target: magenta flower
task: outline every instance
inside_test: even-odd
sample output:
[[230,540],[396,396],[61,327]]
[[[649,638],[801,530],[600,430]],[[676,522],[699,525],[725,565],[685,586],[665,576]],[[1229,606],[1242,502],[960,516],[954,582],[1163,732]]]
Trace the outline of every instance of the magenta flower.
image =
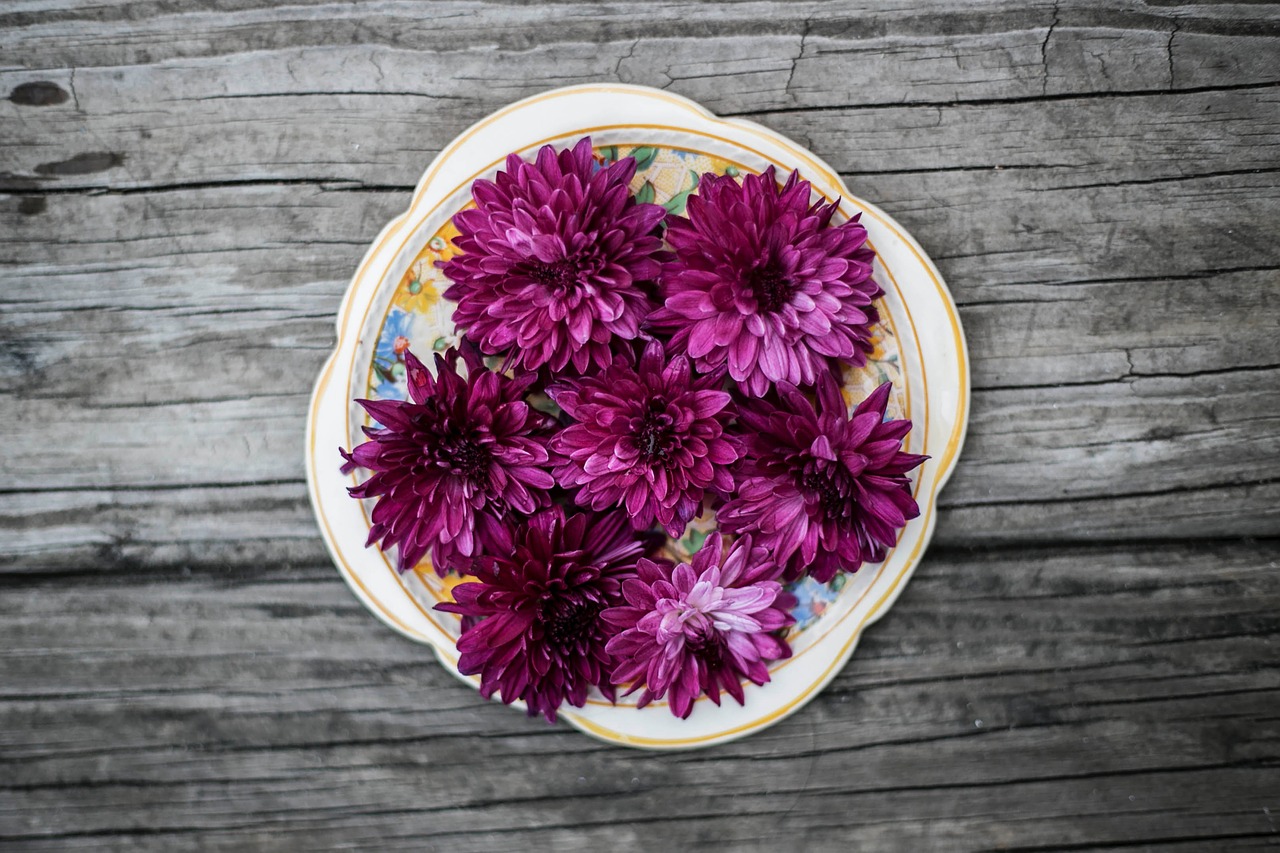
[[469,374],[465,380],[457,374],[458,352],[451,348],[443,358],[437,353],[435,378],[411,352],[404,353],[410,400],[356,400],[381,426],[363,428],[369,440],[343,454],[345,474],[360,466],[374,472],[367,481],[348,490],[356,498],[377,498],[367,545],[380,541],[383,551],[398,546],[398,568],[402,573],[414,567],[430,549],[434,566],[442,576],[450,569],[464,571],[472,558],[484,553],[509,551],[510,535],[504,521],[510,512],[529,513],[550,503],[547,491],[555,484],[545,467],[550,459],[544,441],[550,419],[522,401],[533,377],[512,380],[486,369],[473,348],[465,354]]
[[673,334],[672,346],[694,358],[697,369],[704,372],[727,364],[728,374],[749,396],[762,397],[775,382],[812,386],[834,360],[861,366],[870,350],[869,335],[878,315],[871,302],[883,293],[871,277],[874,252],[866,246],[867,233],[856,218],[837,226],[829,225],[837,204],[810,203],[811,186],[794,171],[779,191],[772,165],[760,176],[746,176],[740,185],[730,176],[705,175],[687,207],[688,218],[668,217],[666,237],[677,258],[664,265],[661,282],[665,305],[649,317],[654,329]]
[[463,615],[465,628],[458,642],[460,673],[481,676],[480,692],[488,699],[498,692],[503,703],[525,701],[530,716],[541,714],[553,723],[562,701],[581,708],[592,686],[598,687],[611,702],[616,694],[611,684],[612,658],[606,653],[607,627],[599,618],[602,611],[622,603],[621,583],[635,572],[635,560],[643,548],[621,514],[566,517],[561,507],[553,507],[537,514],[516,529],[512,551],[486,555],[476,561],[473,569],[478,580],[453,587],[454,603],[437,604],[436,609]]
[[571,365],[579,373],[611,363],[611,342],[637,338],[640,323],[652,307],[643,284],[658,278],[661,241],[653,232],[666,213],[658,204],[637,204],[627,188],[637,168],[633,157],[596,169],[589,138],[583,138],[571,149],[557,153],[550,145],[541,148],[534,163],[526,163],[513,153],[494,181],[476,180],[471,191],[477,207],[457,213],[453,220],[461,234],[452,241],[463,253],[440,265],[453,284],[443,296],[458,303],[453,322],[490,354],[507,353],[509,367],[535,369],[545,364],[556,373]]
[[835,379],[827,374],[817,386],[818,408],[796,389],[785,385],[780,388],[781,408],[762,400],[742,409],[740,419],[747,437],[745,460],[739,472],[737,494],[720,509],[717,520],[726,532],[751,533],[785,568],[785,577],[796,578],[805,571],[821,583],[829,582],[839,570],[854,572],[865,562],[881,561],[907,521],[920,515],[907,473],[929,457],[903,452],[900,445],[912,426],[908,420],[884,420],[891,384],[883,384],[849,414]]
[[738,443],[724,432],[733,414],[728,393],[717,389],[723,374],[693,378],[687,357],[679,356],[667,362],[661,343],[654,341],[647,345],[637,367],[621,359],[599,374],[553,385],[548,392],[565,413],[577,421],[553,436],[550,447],[555,456],[554,476],[561,487],[578,489],[577,504],[597,511],[624,506],[637,530],[661,523],[671,536],[679,536],[690,519],[699,513],[706,490],[728,495],[734,486],[728,467],[739,458]]
[[773,579],[778,569],[765,548],[754,545],[750,536],[743,536],[723,554],[721,534],[710,535],[690,564],[671,565],[640,559],[637,578],[622,583],[627,604],[604,611],[603,619],[620,632],[608,642],[607,651],[615,657],[614,684],[630,684],[629,693],[643,688],[638,707],[669,695],[669,707],[676,716],[687,719],[698,697],[706,693],[718,706],[722,689],[743,704],[742,678],[761,686],[770,680],[766,662],[791,656],[788,644],[772,633],[795,622],[789,611],[795,600]]

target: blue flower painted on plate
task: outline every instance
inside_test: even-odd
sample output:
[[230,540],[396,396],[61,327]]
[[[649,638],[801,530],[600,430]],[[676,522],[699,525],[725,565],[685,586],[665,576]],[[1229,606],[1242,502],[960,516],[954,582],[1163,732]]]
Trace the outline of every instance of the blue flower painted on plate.
[[[412,318],[410,314],[394,306],[388,313],[379,335],[371,368],[372,379],[371,388],[371,398],[381,400],[403,400],[407,398],[406,372],[402,354],[407,347],[409,327]],[[381,424],[371,419],[371,427],[380,428]]]
[[373,392],[376,399],[405,399],[407,391],[403,353],[408,348],[411,316],[408,312],[393,307],[388,313],[377,343],[373,367],[374,383]]
[[380,334],[376,350],[376,359],[387,366],[401,359],[404,346],[407,345],[411,315],[401,309],[394,307],[388,312]]
[[847,575],[841,573],[829,584],[822,584],[808,577],[803,578],[791,584],[787,588],[797,599],[797,604],[792,611],[797,623],[790,629],[794,634],[805,630],[818,620],[822,615],[836,600],[847,581]]
[[402,400],[407,398],[407,387],[404,381],[404,365],[397,363],[390,368],[389,375],[385,377],[379,376],[380,380],[374,387],[374,398],[381,400]]

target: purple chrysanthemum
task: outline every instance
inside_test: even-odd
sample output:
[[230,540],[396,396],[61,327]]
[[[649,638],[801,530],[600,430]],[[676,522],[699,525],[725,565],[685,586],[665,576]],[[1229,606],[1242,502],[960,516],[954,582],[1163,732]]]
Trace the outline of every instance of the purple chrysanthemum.
[[612,659],[606,652],[607,627],[600,619],[601,612],[622,602],[621,583],[634,574],[636,558],[643,550],[622,514],[566,516],[560,507],[542,511],[515,530],[511,553],[484,555],[472,567],[478,582],[461,583],[451,590],[456,603],[441,603],[435,608],[464,616],[464,630],[458,642],[460,673],[481,676],[480,692],[488,699],[498,692],[503,702],[525,701],[530,716],[543,715],[553,723],[562,701],[581,708],[592,685],[613,700]]
[[678,355],[668,363],[662,345],[654,340],[647,345],[637,367],[621,359],[601,373],[553,386],[548,392],[565,413],[577,421],[556,434],[549,444],[557,462],[553,474],[561,487],[578,488],[576,503],[597,511],[624,506],[637,530],[660,523],[671,536],[679,536],[690,519],[699,513],[707,489],[725,495],[734,488],[728,466],[740,457],[736,441],[724,433],[732,414],[730,394],[718,389],[723,373],[694,378],[687,358]]
[[728,373],[748,395],[760,397],[777,382],[811,386],[834,360],[861,366],[871,348],[869,328],[878,318],[872,303],[883,292],[871,277],[874,252],[866,246],[867,233],[856,217],[838,226],[829,225],[837,204],[810,203],[811,186],[794,171],[780,191],[772,165],[759,176],[746,176],[740,185],[730,176],[705,175],[687,207],[688,218],[668,216],[666,236],[677,258],[664,265],[661,281],[665,305],[649,317],[654,329],[673,333],[672,345],[693,357],[700,372],[727,365]]
[[682,719],[689,717],[695,700],[705,692],[718,706],[722,689],[743,704],[742,678],[761,686],[770,680],[766,662],[791,656],[788,644],[772,633],[795,622],[789,611],[795,600],[773,579],[778,569],[765,548],[754,545],[750,536],[743,536],[724,554],[720,533],[710,535],[690,564],[671,565],[643,559],[637,563],[638,577],[623,582],[626,605],[605,611],[602,618],[620,632],[606,646],[615,659],[614,684],[630,684],[629,693],[643,688],[638,707],[668,695],[671,712]]
[[550,458],[544,442],[550,419],[522,400],[534,377],[511,379],[486,369],[473,348],[465,352],[468,374],[464,381],[457,373],[458,350],[450,349],[444,356],[436,355],[436,377],[410,352],[404,353],[410,400],[357,401],[381,426],[363,428],[369,440],[343,454],[345,474],[360,466],[374,472],[367,481],[348,490],[356,498],[377,498],[367,545],[380,540],[383,551],[398,545],[398,568],[402,573],[414,567],[430,549],[434,566],[442,576],[448,569],[465,570],[470,559],[482,553],[508,550],[511,538],[503,519],[512,511],[529,513],[550,503],[547,491],[555,484],[546,467]]
[[911,428],[911,421],[884,419],[891,385],[885,382],[850,413],[833,378],[827,374],[817,386],[817,407],[794,387],[781,386],[781,409],[762,399],[742,408],[739,416],[747,437],[745,458],[738,474],[738,493],[719,510],[718,520],[725,531],[753,533],[758,543],[769,548],[791,579],[806,571],[819,582],[829,582],[839,570],[856,571],[863,562],[882,560],[903,525],[920,514],[906,473],[929,457],[901,451],[902,441]]
[[546,365],[555,373],[571,365],[577,372],[610,364],[613,339],[634,340],[651,304],[642,284],[658,278],[661,241],[653,232],[666,213],[658,204],[637,204],[627,188],[637,168],[634,157],[596,168],[589,137],[581,139],[572,150],[557,152],[550,146],[543,147],[532,164],[512,153],[494,181],[477,180],[471,189],[477,207],[457,213],[453,220],[460,233],[453,241],[462,253],[441,265],[452,285],[443,296],[458,303],[453,322],[490,354],[508,353],[510,367],[533,369]]

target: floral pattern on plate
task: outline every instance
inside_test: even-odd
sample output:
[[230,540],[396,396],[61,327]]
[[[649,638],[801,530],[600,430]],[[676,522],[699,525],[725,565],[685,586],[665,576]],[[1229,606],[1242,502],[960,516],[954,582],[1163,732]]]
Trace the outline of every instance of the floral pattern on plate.
[[[407,391],[403,353],[409,348],[422,357],[431,352],[442,352],[461,340],[452,322],[453,304],[441,297],[450,284],[437,265],[457,254],[451,240],[459,233],[449,219],[428,239],[399,282],[383,320],[369,369],[366,393],[370,399],[406,399]],[[735,176],[746,170],[742,165],[700,151],[659,146],[609,145],[595,148],[596,159],[603,164],[634,155],[638,169],[630,187],[639,201],[661,204],[672,214],[681,215],[705,172]],[[889,406],[890,417],[904,417],[905,392],[896,333],[891,322],[881,321],[875,328],[873,339],[874,350],[863,368],[845,368],[843,393],[851,408],[886,380],[894,384]],[[797,623],[788,631],[791,641],[813,626],[836,601],[848,578],[841,573],[831,584],[822,584],[807,578],[787,585],[798,602],[793,611]],[[714,514],[707,512],[691,521],[682,538],[669,540],[665,553],[673,559],[689,561],[715,527]],[[415,573],[436,599],[457,579],[439,580],[430,566],[419,565]],[[889,317],[888,311],[880,304],[881,317]]]

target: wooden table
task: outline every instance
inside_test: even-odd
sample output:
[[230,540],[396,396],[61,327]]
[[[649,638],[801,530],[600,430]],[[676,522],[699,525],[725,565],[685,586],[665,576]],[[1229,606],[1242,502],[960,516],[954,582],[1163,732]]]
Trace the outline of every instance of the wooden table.
[[[428,849],[432,850],[1262,850],[1280,841],[1280,118],[1280,15],[1276,6],[1082,2],[694,3],[308,2],[50,2],[10,0],[0,17],[0,395],[0,583],[0,848],[40,850]],[[327,559],[304,492],[302,439],[309,388],[334,340],[333,317],[356,262],[440,148],[468,124],[520,96],[583,80],[654,84],[791,135],[831,162],[854,190],[900,218],[935,258],[960,303],[976,377],[968,447],[943,498],[937,538],[907,591],[830,688],[800,714],[741,743],[685,754],[650,754],[612,747],[485,702],[360,607]]]

